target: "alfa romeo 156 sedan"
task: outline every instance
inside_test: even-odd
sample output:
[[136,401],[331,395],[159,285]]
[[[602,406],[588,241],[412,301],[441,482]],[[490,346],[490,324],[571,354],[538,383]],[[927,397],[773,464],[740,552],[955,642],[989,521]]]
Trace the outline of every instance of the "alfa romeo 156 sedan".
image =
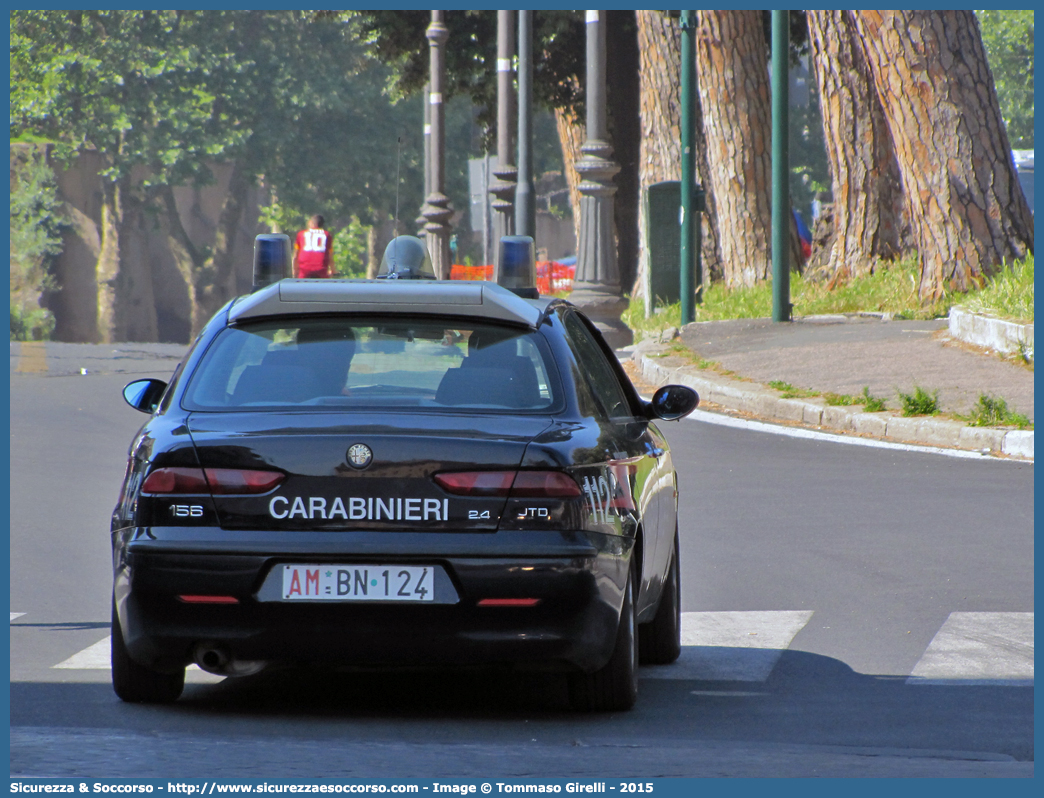
[[138,380],[123,392],[131,406],[151,415],[130,446],[128,468],[113,518],[112,678],[116,694],[127,702],[170,702],[180,697],[188,664],[228,677],[249,675],[267,667],[502,666],[567,671],[571,704],[582,710],[624,710],[636,702],[638,663],[671,663],[680,653],[677,482],[668,445],[654,421],[680,418],[693,410],[699,399],[687,386],[663,386],[648,402],[640,398],[594,325],[570,303],[559,299],[525,299],[496,284],[452,281],[283,279],[229,303],[209,322],[169,381]]

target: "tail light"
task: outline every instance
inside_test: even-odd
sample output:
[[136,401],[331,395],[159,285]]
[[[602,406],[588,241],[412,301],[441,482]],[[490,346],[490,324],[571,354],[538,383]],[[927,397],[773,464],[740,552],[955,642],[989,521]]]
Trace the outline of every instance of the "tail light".
[[263,494],[273,489],[285,479],[283,472],[216,468],[166,467],[152,471],[142,485],[141,491],[146,494],[185,495],[210,493],[217,495]]
[[582,492],[574,479],[564,472],[556,471],[480,471],[476,472],[449,472],[435,475],[434,480],[442,488],[451,494],[478,497],[500,496],[518,498],[550,498],[565,499],[579,497]]

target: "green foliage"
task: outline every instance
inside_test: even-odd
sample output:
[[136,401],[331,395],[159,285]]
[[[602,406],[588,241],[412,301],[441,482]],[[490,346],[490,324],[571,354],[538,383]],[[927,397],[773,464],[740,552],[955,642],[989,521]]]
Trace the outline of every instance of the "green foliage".
[[[917,295],[919,268],[914,256],[892,263],[880,262],[872,274],[852,280],[832,290],[823,282],[809,282],[797,272],[790,275],[790,290],[795,315],[810,315],[869,312],[889,313],[897,317],[912,319],[932,319],[946,316],[951,305],[969,295],[957,294],[947,291],[940,300],[923,306]],[[726,288],[720,281],[704,287],[703,301],[695,307],[696,322],[741,318],[770,318],[772,310],[772,281],[768,280],[751,287]],[[680,326],[680,302],[660,309],[650,318],[644,318],[644,301],[632,299],[623,319],[639,338],[648,337],[670,326]]]
[[866,412],[880,412],[886,410],[886,405],[884,400],[871,396],[868,386],[864,386],[862,397],[862,403]]
[[824,402],[829,406],[851,406],[860,404],[864,401],[862,397],[857,397],[845,394],[839,394],[832,392],[823,393]]
[[981,290],[971,293],[968,299],[960,303],[962,307],[972,312],[991,315],[1023,323],[1032,323],[1034,319],[1034,256],[1030,253],[1024,260],[1003,264],[1001,269],[991,278]]
[[1032,149],[1034,145],[1034,10],[978,10],[977,14],[989,65],[995,82],[998,99],[1012,149]]
[[[477,121],[486,130],[487,144],[491,144],[496,118],[496,80],[497,14],[491,10],[448,10],[443,18],[450,33],[445,49],[446,78],[442,93],[448,99],[458,95],[469,97],[473,105],[480,110]],[[534,59],[534,103],[547,109],[566,108],[583,118],[581,83],[585,74],[585,50],[586,32],[583,16],[575,11],[545,10],[533,13]],[[419,10],[343,11],[345,17],[373,57],[391,68],[393,75],[390,84],[393,95],[399,98],[414,95],[422,90],[428,78],[429,46],[424,34],[431,21],[430,11]]]
[[823,398],[828,406],[854,406],[863,405],[866,412],[880,412],[885,410],[886,406],[884,401],[870,395],[868,386],[864,386],[862,394],[857,396],[828,392],[823,394]]
[[[312,213],[321,212],[335,229],[390,219],[399,205],[401,218],[411,223],[423,201],[422,96],[395,103],[388,90],[394,71],[368,55],[341,14],[296,11],[31,11],[11,13],[11,138],[47,137],[56,141],[63,158],[89,147],[99,150],[109,163],[103,175],[113,181],[144,173],[148,178],[125,187],[149,202],[158,186],[210,181],[209,162],[236,160],[247,175],[262,177],[273,200],[263,215],[265,223],[282,230],[298,230]],[[447,104],[447,129],[452,141],[471,139],[472,109],[464,100]],[[447,174],[465,176],[452,195],[458,208],[467,207],[466,147],[451,147]]]
[[897,392],[902,408],[902,416],[933,415],[939,413],[938,402],[938,390],[930,394],[919,386],[915,386],[913,394],[906,394],[902,392]]
[[10,196],[10,283],[11,335],[13,340],[42,340],[49,338],[54,326],[53,315],[40,305],[41,294],[56,287],[50,269],[51,262],[62,250],[62,234],[68,224],[58,197],[55,176],[47,161],[44,148],[21,147],[12,150],[12,186]]
[[10,340],[15,341],[38,341],[49,340],[54,332],[55,320],[52,313],[48,310],[37,306],[25,306],[12,300],[10,307]]
[[819,392],[805,389],[796,388],[790,384],[779,380],[775,380],[768,383],[769,386],[781,392],[783,398],[809,398],[819,396]]
[[348,225],[336,231],[334,235],[334,263],[336,276],[357,278],[366,277],[367,257],[367,226],[362,224],[357,216],[352,216]]
[[1009,411],[1005,400],[1001,398],[995,398],[981,393],[968,419],[969,426],[981,426],[985,427],[998,426],[1014,426],[1020,429],[1033,429],[1033,424],[1027,416]]
[[244,135],[222,107],[224,101],[209,78],[212,72],[238,72],[245,67],[212,47],[215,25],[207,24],[200,12],[148,11],[70,11],[36,10],[11,12],[11,135],[27,132],[47,136],[57,142],[57,156],[66,158],[87,147],[98,150],[109,163],[102,176],[112,181],[127,180],[136,166],[146,166],[151,171],[145,186],[209,179],[206,159],[220,157]]
[[799,210],[810,229],[812,225],[811,204],[817,193],[829,190],[831,183],[828,160],[824,139],[818,87],[814,75],[810,74],[806,78],[809,94],[808,106],[795,105],[789,109],[789,156],[791,176],[789,183],[793,208]]

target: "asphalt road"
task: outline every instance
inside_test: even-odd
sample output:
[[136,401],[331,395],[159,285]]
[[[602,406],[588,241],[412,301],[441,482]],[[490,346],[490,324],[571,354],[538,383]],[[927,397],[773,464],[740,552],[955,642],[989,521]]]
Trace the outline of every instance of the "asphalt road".
[[100,346],[50,350],[45,369],[11,352],[11,775],[127,777],[452,776],[1028,776],[1033,774],[1033,464],[844,446],[687,421],[661,425],[671,441],[681,482],[683,594],[688,646],[676,666],[643,669],[638,707],[630,713],[587,717],[566,709],[563,682],[555,677],[440,673],[272,673],[226,681],[192,670],[184,698],[171,708],[122,705],[112,693],[106,668],[110,578],[107,528],[131,438],[144,418],[123,404],[119,389],[135,376],[170,376],[178,348],[158,346],[113,352]]

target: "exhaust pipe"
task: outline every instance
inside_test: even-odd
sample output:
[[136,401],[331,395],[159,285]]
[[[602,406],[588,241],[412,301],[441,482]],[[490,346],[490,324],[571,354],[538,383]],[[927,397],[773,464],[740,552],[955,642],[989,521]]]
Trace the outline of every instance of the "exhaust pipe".
[[194,659],[197,665],[206,672],[221,676],[247,676],[255,674],[264,669],[267,663],[263,661],[232,660],[223,648],[209,643],[201,643],[196,646],[194,653]]

